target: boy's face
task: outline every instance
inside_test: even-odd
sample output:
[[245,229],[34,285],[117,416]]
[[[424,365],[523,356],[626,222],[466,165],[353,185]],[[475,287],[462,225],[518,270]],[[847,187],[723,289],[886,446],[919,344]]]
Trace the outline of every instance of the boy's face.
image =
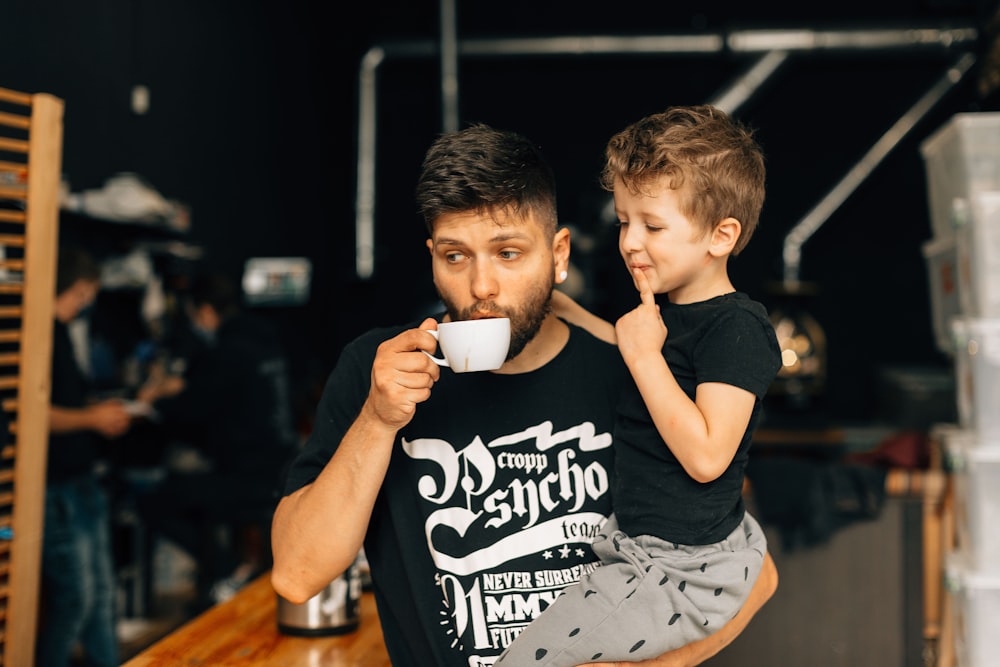
[[671,302],[686,303],[703,300],[704,291],[712,287],[705,282],[716,277],[707,269],[712,263],[712,234],[705,232],[681,211],[681,191],[663,187],[654,188],[649,194],[633,194],[619,180],[614,189],[615,210],[620,222],[619,249],[629,271],[638,268],[644,272],[652,290],[657,294],[669,293]]
[[431,253],[434,283],[451,319],[460,320],[488,317],[508,317],[511,321],[511,342],[508,359],[516,357],[536,334],[548,313],[558,258],[568,259],[568,231],[557,231],[554,244],[530,212],[524,220],[501,213],[493,216],[470,212],[445,214],[435,221],[432,237],[426,244]]

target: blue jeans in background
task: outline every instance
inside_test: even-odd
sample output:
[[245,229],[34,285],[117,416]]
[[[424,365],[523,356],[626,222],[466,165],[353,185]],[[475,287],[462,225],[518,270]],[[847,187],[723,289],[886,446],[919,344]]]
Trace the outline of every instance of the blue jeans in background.
[[116,592],[110,531],[109,501],[106,492],[95,477],[86,476],[68,482],[49,484],[46,492],[42,556],[41,619],[36,656],[36,667],[69,667],[77,642],[82,646],[85,656],[85,664],[95,667],[116,667],[120,664],[116,631]]

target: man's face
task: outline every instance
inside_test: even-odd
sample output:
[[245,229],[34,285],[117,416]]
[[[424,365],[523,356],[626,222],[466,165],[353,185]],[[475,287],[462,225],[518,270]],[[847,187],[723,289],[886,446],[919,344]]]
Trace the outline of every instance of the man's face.
[[432,256],[432,266],[435,285],[452,321],[487,317],[508,317],[511,321],[511,342],[507,359],[515,358],[536,334],[549,311],[553,286],[554,258],[551,240],[531,213],[526,219],[515,218],[501,214],[493,217],[472,212],[446,214],[436,220],[432,237],[427,243]]

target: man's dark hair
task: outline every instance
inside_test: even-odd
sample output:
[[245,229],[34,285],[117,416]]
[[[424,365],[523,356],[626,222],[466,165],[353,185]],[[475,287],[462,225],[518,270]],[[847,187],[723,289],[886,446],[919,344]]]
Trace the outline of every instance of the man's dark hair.
[[230,275],[217,271],[200,272],[194,278],[189,293],[191,303],[196,307],[206,304],[212,306],[221,316],[227,316],[239,310],[242,295],[236,282]]
[[80,280],[99,282],[101,275],[100,265],[88,251],[78,247],[65,247],[58,250],[57,264],[56,295],[62,294]]
[[433,233],[433,222],[443,214],[472,211],[484,214],[505,212],[523,217],[530,211],[554,234],[557,223],[555,178],[551,168],[537,146],[525,137],[512,131],[498,130],[484,124],[475,124],[462,130],[440,135],[426,152],[416,190],[416,203],[429,232]]

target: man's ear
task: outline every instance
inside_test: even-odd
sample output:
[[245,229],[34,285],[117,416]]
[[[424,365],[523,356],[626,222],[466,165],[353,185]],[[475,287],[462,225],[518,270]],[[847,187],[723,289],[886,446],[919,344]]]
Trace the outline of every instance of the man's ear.
[[709,252],[715,257],[721,257],[731,254],[734,247],[740,236],[742,228],[740,221],[732,217],[728,217],[719,222],[712,231],[712,237]]
[[563,272],[569,270],[569,260],[571,247],[570,238],[571,234],[568,228],[563,227],[556,232],[553,239],[554,276],[558,276]]
[[428,249],[429,253],[433,254],[433,239],[427,239],[426,242],[426,246]]

